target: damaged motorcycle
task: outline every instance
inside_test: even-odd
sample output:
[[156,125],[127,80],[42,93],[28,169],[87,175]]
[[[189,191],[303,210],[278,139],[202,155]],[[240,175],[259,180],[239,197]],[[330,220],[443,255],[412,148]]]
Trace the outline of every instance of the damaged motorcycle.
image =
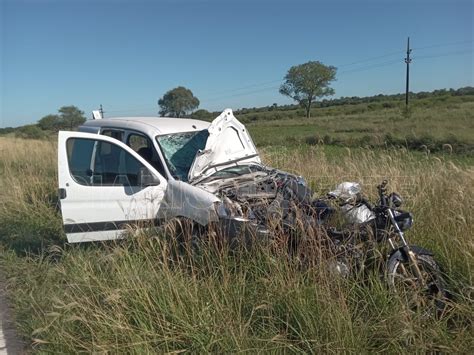
[[328,199],[336,202],[345,221],[343,228],[339,229],[328,227],[327,232],[334,244],[337,257],[336,269],[345,276],[352,270],[357,270],[369,266],[375,266],[391,288],[399,295],[405,298],[406,304],[413,310],[419,310],[428,314],[440,315],[445,309],[449,294],[439,266],[434,259],[433,253],[425,248],[409,244],[404,233],[413,226],[414,220],[411,213],[400,209],[403,203],[401,196],[394,192],[388,194],[387,189],[388,180],[384,180],[381,184],[377,185],[378,201],[372,205],[362,193],[360,185],[353,182],[346,182],[338,185],[336,189],[328,194]]

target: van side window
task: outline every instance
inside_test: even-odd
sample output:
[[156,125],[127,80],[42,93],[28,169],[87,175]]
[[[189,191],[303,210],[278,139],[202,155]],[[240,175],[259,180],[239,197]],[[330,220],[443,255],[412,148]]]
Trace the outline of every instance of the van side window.
[[130,147],[152,165],[162,176],[166,178],[166,173],[160,158],[153,146],[152,141],[147,137],[140,134],[132,133],[128,135],[127,144]]
[[132,133],[128,136],[128,140],[127,145],[131,147],[134,151],[138,152],[141,148],[148,148],[152,149],[151,143],[149,139],[148,140],[145,136],[138,134]]
[[67,142],[67,154],[70,173],[76,182],[82,185],[93,186],[138,186],[138,177],[140,169],[147,169],[141,163],[125,150],[117,145],[98,140],[79,138],[70,138]]
[[114,138],[121,141],[123,140],[124,132],[125,131],[110,129],[105,129],[101,131],[101,134],[107,136]]

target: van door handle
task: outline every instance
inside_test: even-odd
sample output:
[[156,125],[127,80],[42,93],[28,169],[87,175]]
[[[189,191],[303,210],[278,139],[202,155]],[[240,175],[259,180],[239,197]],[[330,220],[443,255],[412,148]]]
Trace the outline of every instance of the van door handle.
[[67,196],[66,189],[64,188],[60,188],[59,191],[59,198],[61,199],[65,199]]

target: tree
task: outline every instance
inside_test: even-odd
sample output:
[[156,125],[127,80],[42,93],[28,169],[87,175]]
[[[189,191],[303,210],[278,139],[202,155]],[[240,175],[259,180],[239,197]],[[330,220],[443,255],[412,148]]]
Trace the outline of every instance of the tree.
[[55,131],[63,129],[67,129],[72,130],[76,127],[82,124],[86,121],[86,117],[84,116],[84,112],[80,110],[75,106],[65,106],[61,107],[58,111],[59,114],[50,114],[42,118],[38,121],[37,126],[43,130]]
[[180,86],[171,90],[164,94],[162,98],[158,100],[158,104],[161,109],[159,112],[160,115],[167,116],[182,117],[199,106],[199,101],[193,94],[190,90],[184,87]]
[[37,124],[40,129],[45,130],[51,130],[49,131],[55,130],[58,125],[59,121],[59,117],[60,116],[51,114],[46,116],[45,116],[39,120]]
[[59,116],[58,125],[60,129],[67,129],[72,130],[76,127],[82,124],[86,121],[83,111],[79,110],[76,106],[63,106],[58,110]]
[[318,61],[309,61],[309,62],[299,65],[291,67],[284,78],[285,82],[281,86],[279,91],[282,94],[290,97],[306,109],[306,117],[310,118],[310,112],[311,106],[316,99],[322,97],[332,95],[334,94],[334,90],[328,85],[335,79],[337,69],[332,66],[327,66]]

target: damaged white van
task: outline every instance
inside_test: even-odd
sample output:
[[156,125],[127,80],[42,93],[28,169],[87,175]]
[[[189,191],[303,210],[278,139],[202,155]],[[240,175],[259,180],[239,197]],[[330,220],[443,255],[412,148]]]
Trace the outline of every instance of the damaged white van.
[[128,117],[103,119],[98,115],[80,127],[78,132],[60,131],[58,138],[58,154],[59,194],[64,227],[69,242],[97,241],[120,238],[129,225],[144,223],[160,224],[174,218],[184,219],[204,228],[211,222],[223,223],[234,232],[244,226],[253,228],[256,233],[266,233],[267,220],[276,216],[285,223],[291,224],[294,217],[290,207],[293,201],[311,210],[311,194],[302,178],[263,165],[253,142],[245,127],[234,116],[232,110],[227,109],[211,123],[192,119],[151,117]]

